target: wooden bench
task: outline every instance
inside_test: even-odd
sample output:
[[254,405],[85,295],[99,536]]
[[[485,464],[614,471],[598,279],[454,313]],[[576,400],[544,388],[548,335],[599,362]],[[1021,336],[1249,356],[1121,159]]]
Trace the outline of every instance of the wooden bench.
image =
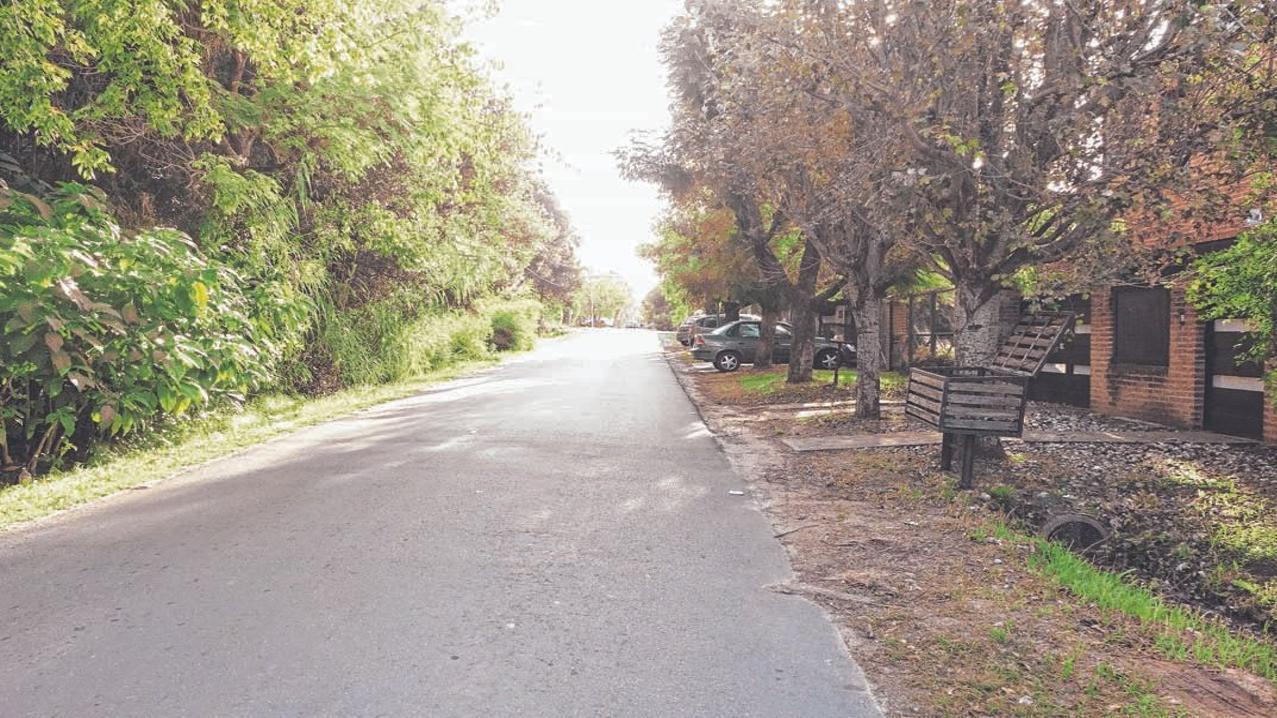
[[1049,355],[1074,326],[1076,314],[1064,312],[1030,315],[1022,318],[1011,335],[999,348],[992,365],[987,367],[961,367],[912,368],[910,372],[906,400],[906,414],[935,427],[943,433],[941,463],[944,470],[951,470],[954,451],[960,436],[962,443],[961,489],[972,488],[975,441],[978,436],[1022,436],[1029,381],[1041,370]]

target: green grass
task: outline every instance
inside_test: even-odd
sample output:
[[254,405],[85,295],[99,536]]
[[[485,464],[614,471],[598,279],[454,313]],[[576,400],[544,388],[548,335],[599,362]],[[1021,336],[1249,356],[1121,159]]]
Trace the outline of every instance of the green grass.
[[1013,629],[1013,624],[1007,623],[1002,625],[996,625],[990,629],[990,637],[996,644],[1006,644],[1010,642]]
[[[1154,633],[1154,646],[1170,659],[1182,661],[1191,659],[1205,665],[1248,670],[1277,684],[1277,648],[1251,637],[1231,632],[1227,626],[1191,610],[1169,605],[1152,591],[1132,583],[1121,575],[1099,569],[1061,545],[1038,538],[1019,536],[1017,541],[1033,543],[1036,550],[1029,560],[1030,567],[1080,598],[1096,605],[1101,611],[1132,617]],[[1009,534],[1014,533],[1004,527],[994,533]]]
[[[781,367],[765,371],[741,373],[737,378],[740,388],[747,393],[762,395],[773,395],[786,386],[787,367]],[[884,392],[895,391],[902,388],[907,380],[905,375],[894,372],[884,372],[881,376],[881,387]],[[853,390],[857,375],[854,370],[845,369],[840,372],[840,389]],[[831,384],[833,380],[834,372],[829,370],[813,370],[813,383]]]
[[[787,369],[782,367],[777,369],[760,372],[745,373],[738,376],[738,384],[745,392],[763,395],[769,395],[773,394],[786,385]],[[813,383],[832,383],[833,372],[828,370],[813,370]],[[841,381],[854,382],[854,372],[843,371]]]
[[0,487],[0,530],[21,524],[134,487],[170,477],[181,471],[296,430],[392,400],[408,397],[441,382],[492,364],[497,360],[471,361],[430,372],[410,381],[376,386],[356,387],[319,398],[273,395],[258,397],[240,410],[215,412],[147,438],[142,444],[128,449],[108,450],[85,465],[43,476],[28,484]]

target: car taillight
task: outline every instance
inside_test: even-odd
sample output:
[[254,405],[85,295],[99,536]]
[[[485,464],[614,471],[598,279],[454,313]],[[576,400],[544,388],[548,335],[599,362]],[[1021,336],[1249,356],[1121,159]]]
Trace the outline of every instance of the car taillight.
[[705,342],[703,336],[699,335],[695,337],[694,344],[698,346],[703,346]]

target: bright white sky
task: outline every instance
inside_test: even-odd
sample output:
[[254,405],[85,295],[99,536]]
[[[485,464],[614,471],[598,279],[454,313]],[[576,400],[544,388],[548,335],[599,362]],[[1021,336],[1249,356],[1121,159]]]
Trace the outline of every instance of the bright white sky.
[[635,248],[652,237],[652,226],[662,204],[653,186],[626,182],[620,176],[612,152],[625,144],[632,130],[663,130],[668,122],[665,74],[656,50],[660,31],[681,8],[681,0],[500,0],[500,10],[493,18],[470,22],[466,35],[483,57],[499,65],[492,71],[499,81],[507,83],[519,109],[524,112],[546,148],[545,175],[581,236],[579,258],[590,273],[616,272],[626,280],[639,299],[657,282],[649,263],[635,255]]

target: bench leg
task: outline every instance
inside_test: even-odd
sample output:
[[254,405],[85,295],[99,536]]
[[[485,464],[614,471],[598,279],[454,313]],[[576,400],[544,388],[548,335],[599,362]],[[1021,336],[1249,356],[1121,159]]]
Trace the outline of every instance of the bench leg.
[[973,479],[976,437],[973,435],[965,435],[963,438],[961,462],[961,476],[959,485],[959,489],[968,490],[973,488]]
[[952,464],[955,436],[945,431],[942,435],[941,470],[948,471],[952,469]]

